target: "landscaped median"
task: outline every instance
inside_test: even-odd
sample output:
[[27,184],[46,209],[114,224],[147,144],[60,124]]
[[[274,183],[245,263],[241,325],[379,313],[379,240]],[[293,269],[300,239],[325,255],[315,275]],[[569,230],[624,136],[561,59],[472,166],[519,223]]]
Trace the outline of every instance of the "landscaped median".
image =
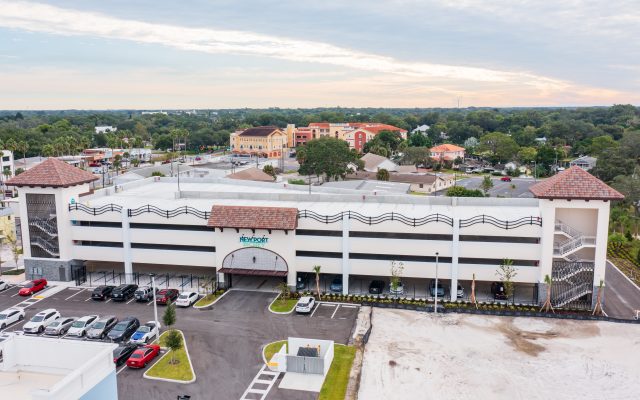
[[[144,378],[180,383],[192,383],[197,379],[193,369],[184,335],[181,331],[178,331],[182,337],[183,345],[181,349],[174,351],[169,350],[153,365],[144,373]],[[166,331],[159,337],[159,343],[162,348],[166,348],[166,340],[168,331]],[[175,365],[171,363],[172,359],[176,361]]]
[[[345,397],[350,374],[356,351],[355,347],[338,344],[334,344],[334,357],[331,366],[322,386],[318,399],[321,400],[343,400]],[[286,346],[287,340],[282,340],[267,344],[263,349],[263,358],[268,365],[272,357],[282,349],[282,346]]]
[[218,291],[208,294],[201,298],[194,304],[194,308],[204,308],[209,307],[225,293],[225,291],[223,290],[218,290]]
[[269,309],[272,312],[278,314],[287,314],[291,313],[294,309],[297,303],[298,299],[292,298],[282,299],[280,295],[270,304]]

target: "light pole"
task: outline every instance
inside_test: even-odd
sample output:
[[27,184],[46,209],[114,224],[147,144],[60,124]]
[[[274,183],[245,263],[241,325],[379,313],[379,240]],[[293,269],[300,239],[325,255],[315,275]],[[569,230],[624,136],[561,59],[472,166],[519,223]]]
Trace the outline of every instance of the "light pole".
[[435,292],[434,309],[434,313],[437,314],[438,294],[438,266],[439,256],[439,252],[435,252],[436,258],[436,265],[435,284]]
[[154,310],[154,320],[156,324],[159,324],[158,317],[157,309],[156,296],[155,277],[155,273],[151,273],[150,275],[152,284],[153,302]]

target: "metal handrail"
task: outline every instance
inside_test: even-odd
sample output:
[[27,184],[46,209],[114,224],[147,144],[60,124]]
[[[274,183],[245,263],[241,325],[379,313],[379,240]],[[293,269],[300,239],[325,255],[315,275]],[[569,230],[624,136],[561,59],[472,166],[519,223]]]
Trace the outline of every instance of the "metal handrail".
[[554,256],[564,256],[570,252],[580,247],[590,245],[588,246],[595,245],[596,238],[592,236],[581,236],[576,238],[568,240],[559,244],[554,245]]
[[552,271],[552,277],[554,282],[562,281],[566,281],[576,275],[580,273],[587,272],[594,272],[594,262],[583,262],[579,261],[577,262],[567,263],[562,265],[558,265],[554,264]]
[[54,224],[47,222],[47,220],[38,219],[36,220],[29,221],[29,226],[37,227],[38,228],[52,237],[58,237],[57,228]]
[[211,214],[211,211],[203,211],[187,206],[179,207],[171,210],[167,210],[159,208],[155,206],[149,205],[145,205],[147,206],[142,206],[135,209],[128,209],[128,216],[131,217],[137,216],[146,213],[151,213],[167,218],[172,218],[181,215],[192,215],[202,219],[208,220]]
[[69,211],[82,211],[89,214],[94,215],[94,216],[103,214],[109,212],[115,212],[119,213],[122,212],[122,206],[112,203],[108,204],[98,207],[90,207],[86,205],[78,203],[69,204]]
[[568,290],[562,293],[562,295],[554,299],[554,307],[561,307],[584,296],[592,293],[593,289],[592,283],[586,282],[579,285],[575,286]]
[[555,230],[558,231],[562,232],[573,238],[580,237],[578,236],[583,236],[583,233],[574,228],[560,220],[556,220],[555,223]]
[[53,256],[59,256],[59,250],[55,248],[55,246],[43,239],[38,237],[34,238],[31,238],[31,244],[40,247],[40,248],[48,253]]
[[533,225],[542,226],[542,218],[533,216],[520,218],[515,220],[503,220],[484,214],[465,219],[460,219],[460,228],[468,227],[477,224],[489,224],[502,229],[514,229],[522,226]]
[[445,215],[437,213],[418,218],[414,218],[408,217],[402,214],[393,212],[385,213],[375,216],[366,216],[354,211],[345,211],[330,215],[323,215],[306,209],[298,211],[298,218],[308,218],[326,224],[340,222],[345,215],[350,219],[369,225],[373,225],[389,221],[396,221],[412,227],[421,226],[430,223],[444,223],[453,227],[453,219]]

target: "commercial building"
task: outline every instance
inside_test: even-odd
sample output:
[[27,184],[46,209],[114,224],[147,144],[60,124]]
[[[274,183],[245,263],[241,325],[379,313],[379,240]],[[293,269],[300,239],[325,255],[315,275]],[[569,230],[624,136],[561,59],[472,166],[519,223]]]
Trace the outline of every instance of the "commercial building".
[[371,140],[378,134],[383,131],[398,132],[403,139],[407,139],[407,131],[403,129],[390,125],[381,123],[361,123],[357,122],[339,123],[333,123],[322,122],[318,123],[310,123],[308,127],[303,127],[297,128],[295,135],[296,145],[302,145],[308,141],[314,139],[327,136],[344,140],[350,145],[348,146],[361,152],[367,142]]
[[3,181],[15,175],[14,158],[13,152],[9,150],[0,150],[1,155],[0,160],[0,169],[2,174],[0,177]]
[[112,351],[117,345],[110,343],[65,340],[4,333],[0,335],[0,392],[3,399],[64,400],[69,399],[92,400],[117,400],[118,396],[115,368],[112,357]]
[[347,293],[362,289],[361,283],[377,279],[389,280],[392,260],[404,262],[403,281],[423,290],[436,275],[450,288],[449,295],[455,300],[457,284],[468,288],[472,279],[487,286],[498,279],[496,269],[508,259],[514,264],[516,286],[529,291],[534,302],[538,292],[546,293],[544,282],[547,275],[553,278],[552,294],[554,305],[590,304],[600,282],[604,278],[610,201],[623,199],[622,195],[580,168],[573,167],[530,188],[536,198],[468,198],[430,197],[390,194],[369,195],[346,189],[310,187],[276,183],[250,182],[222,178],[216,179],[182,178],[178,187],[176,178],[150,178],[89,193],[89,185],[94,176],[55,159],[50,159],[8,182],[18,188],[21,200],[20,211],[27,278],[43,276],[50,280],[70,280],[77,277],[89,263],[101,263],[126,274],[127,279],[135,279],[135,272],[157,268],[179,272],[195,270],[217,275],[219,283],[233,286],[234,277],[251,275],[285,279],[293,287],[298,276],[309,276],[315,265],[320,265],[323,278],[342,277],[342,292]]
[[277,127],[273,126],[262,126],[235,132],[230,135],[230,146],[234,154],[245,154],[256,155],[271,158],[280,158],[287,149],[287,135]]

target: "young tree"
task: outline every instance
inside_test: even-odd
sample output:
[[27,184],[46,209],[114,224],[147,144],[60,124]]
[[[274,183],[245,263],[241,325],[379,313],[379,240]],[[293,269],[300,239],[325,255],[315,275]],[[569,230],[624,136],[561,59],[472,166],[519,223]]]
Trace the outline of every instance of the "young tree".
[[600,280],[598,290],[597,296],[592,315],[603,315],[602,300],[604,288],[604,280]]
[[544,279],[546,286],[546,297],[545,301],[540,310],[541,311],[545,310],[543,311],[549,312],[550,309],[554,314],[555,312],[551,303],[551,291],[552,281],[551,277],[547,274]]
[[494,185],[492,180],[490,176],[486,176],[483,179],[482,183],[481,181],[481,187],[485,195],[486,197],[488,193],[488,192]]
[[269,164],[268,164],[263,167],[263,172],[271,176],[275,179],[276,177],[276,172],[273,166]]
[[470,298],[470,302],[475,305],[476,308],[478,308],[475,292],[475,285],[476,287],[475,280],[475,273],[473,273],[472,276],[471,293]]
[[380,181],[389,181],[390,175],[389,176],[389,171],[383,168],[382,168],[378,170],[376,174],[376,179]]
[[16,270],[18,269],[18,262],[20,257],[23,253],[23,251],[22,247],[18,245],[17,238],[14,234],[11,234],[7,236],[7,240],[9,243],[11,247],[12,253],[14,259]]
[[398,289],[401,284],[401,280],[404,268],[404,262],[392,261],[391,266],[391,280],[390,285],[392,293],[397,293]]
[[505,294],[508,300],[513,297],[514,291],[514,287],[513,280],[517,275],[516,269],[513,265],[513,260],[508,259],[504,259],[502,263],[496,272],[497,275],[500,279],[504,286]]
[[163,317],[163,322],[164,324],[167,328],[168,329],[176,323],[176,317],[175,304],[171,303],[169,304],[168,304],[165,310]]
[[182,336],[180,332],[176,330],[171,330],[167,332],[165,342],[166,346],[171,350],[171,359],[170,363],[175,364],[179,362],[179,361],[175,359],[175,352],[183,348],[183,343]]
[[320,276],[321,266],[319,265],[315,265],[313,268],[313,272],[315,273],[316,289],[318,300],[321,300],[320,287]]
[[279,298],[281,303],[284,304],[286,300],[290,297],[290,290],[288,285],[286,281],[283,281],[279,283],[277,287],[280,294],[279,293]]

